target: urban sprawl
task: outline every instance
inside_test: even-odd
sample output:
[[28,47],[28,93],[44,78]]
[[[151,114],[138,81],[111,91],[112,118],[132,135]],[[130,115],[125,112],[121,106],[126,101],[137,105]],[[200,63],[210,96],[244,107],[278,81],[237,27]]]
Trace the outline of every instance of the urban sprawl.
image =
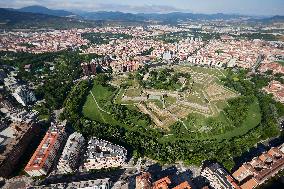
[[[255,74],[265,75],[269,72],[276,78],[277,74],[284,74],[284,40],[272,41],[239,37],[245,34],[257,33],[255,27],[224,27],[195,24],[182,24],[177,26],[161,25],[122,27],[109,27],[62,30],[24,30],[2,31],[0,38],[1,61],[9,58],[3,53],[29,53],[37,55],[67,51],[77,52],[83,56],[97,56],[78,62],[81,77],[71,82],[76,87],[80,82],[94,80],[102,74],[112,75],[113,80],[107,84],[117,87],[120,79],[134,77],[137,72],[142,73],[139,85],[144,84],[143,90],[133,83],[131,87],[121,87],[111,101],[119,101],[126,106],[133,103],[139,112],[148,115],[158,128],[167,130],[177,121],[183,125],[188,114],[200,114],[206,117],[219,115],[222,110],[217,103],[221,100],[228,104],[227,99],[241,96],[240,92],[221,86],[219,77],[226,70],[249,70],[248,75]],[[183,162],[162,165],[160,170],[151,172],[151,167],[160,161],[145,157],[131,157],[136,150],[107,136],[101,137],[86,137],[78,130],[72,130],[68,119],[62,119],[63,107],[50,113],[51,117],[44,119],[34,107],[39,107],[45,103],[45,99],[38,99],[37,89],[45,85],[46,78],[60,67],[51,62],[41,62],[47,66],[47,73],[40,75],[44,70],[37,70],[40,79],[32,82],[22,78],[24,73],[31,73],[35,65],[28,63],[21,67],[0,64],[0,175],[3,188],[114,188],[161,189],[171,188],[176,189],[212,188],[217,189],[252,189],[264,184],[284,169],[284,143],[268,147],[257,155],[240,163],[234,170],[228,170],[219,162],[204,161],[203,165],[189,165]],[[284,83],[273,77],[266,86],[261,87],[261,91],[267,94],[271,94],[276,102],[284,103]],[[163,69],[172,74],[167,75],[168,87],[175,73],[187,73],[192,76],[178,75],[172,87],[180,84],[179,89],[173,90],[151,86],[147,80],[162,80]],[[109,111],[99,100],[92,90],[89,98],[95,101],[99,111],[105,115],[110,115]],[[219,75],[199,73],[196,68],[216,70]],[[194,86],[207,81],[203,91],[195,91]],[[211,127],[200,127],[198,132],[207,132]],[[187,95],[195,95],[196,101],[187,100]],[[26,157],[25,153],[32,145],[34,150]],[[273,30],[275,26],[270,26],[262,29],[268,31]],[[17,175],[19,163],[22,167],[21,173]],[[149,66],[149,74],[142,69]],[[283,120],[279,120],[279,131]],[[283,25],[276,28],[283,31]],[[78,179],[72,179],[76,174]],[[204,96],[206,102],[201,101]],[[28,161],[23,162],[25,157]],[[235,77],[235,81],[240,79]]]

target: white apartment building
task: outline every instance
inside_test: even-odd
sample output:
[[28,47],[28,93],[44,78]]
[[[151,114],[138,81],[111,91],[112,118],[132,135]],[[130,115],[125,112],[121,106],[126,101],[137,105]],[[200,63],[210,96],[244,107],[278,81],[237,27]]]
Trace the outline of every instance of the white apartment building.
[[28,104],[36,101],[36,99],[34,93],[31,91],[25,86],[18,86],[14,92],[13,94],[12,92],[12,94],[18,102],[24,106],[28,105]]
[[62,154],[59,160],[59,162],[57,166],[58,171],[61,173],[70,173],[74,171],[75,171],[77,164],[78,166],[78,161],[80,157],[80,153],[82,152],[82,148],[84,145],[85,140],[82,134],[75,132],[74,133],[70,135],[67,141]]
[[83,168],[87,170],[88,171],[94,169],[98,169],[122,166],[126,160],[127,151],[125,148],[118,145],[115,145],[111,143],[110,142],[95,138],[92,138],[88,143],[87,151],[85,157],[85,162]]
[[240,188],[229,174],[227,171],[222,168],[219,164],[215,163],[209,166],[204,168],[201,173],[201,175],[209,181],[211,187],[215,189],[240,189]]

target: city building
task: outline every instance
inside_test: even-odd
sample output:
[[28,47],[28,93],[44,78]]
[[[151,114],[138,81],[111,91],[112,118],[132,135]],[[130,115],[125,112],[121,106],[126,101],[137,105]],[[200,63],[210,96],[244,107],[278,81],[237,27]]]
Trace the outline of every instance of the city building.
[[92,76],[96,75],[98,71],[100,72],[104,72],[108,71],[110,64],[111,66],[112,59],[108,56],[103,56],[105,57],[101,58],[92,59],[89,63],[85,62],[81,63],[81,67],[83,71],[84,76]]
[[273,95],[275,99],[276,100],[280,102],[284,103],[284,85],[280,83],[282,82],[276,81],[271,81],[269,85],[268,86],[264,88],[264,91],[270,94],[274,94]]
[[1,186],[1,177],[0,180],[0,188],[3,189],[24,189],[31,188],[33,181],[34,180],[30,177],[23,175],[14,177],[11,178],[2,180],[4,181],[3,186]]
[[0,84],[4,84],[4,80],[7,76],[7,75],[3,69],[0,69]]
[[18,86],[12,95],[15,97],[18,102],[24,106],[25,106],[36,101],[36,99],[34,93],[31,91],[25,86]]
[[280,145],[282,146],[276,147],[272,147],[269,151],[265,152],[259,156],[252,159],[252,161],[244,163],[241,167],[233,173],[233,177],[240,183],[240,187],[243,189],[251,189],[255,188],[264,183],[269,179],[274,176],[280,171],[284,169],[284,144]]
[[191,185],[186,181],[184,182],[183,182],[175,187],[171,189],[192,189]]
[[284,74],[284,68],[281,64],[276,62],[271,62],[273,63],[265,63],[261,64],[260,68],[258,70],[261,72],[265,72],[271,70],[274,74],[279,73]]
[[136,177],[136,189],[151,189],[152,184],[151,181],[151,174],[147,172],[143,173],[140,175]]
[[11,71],[5,79],[4,77],[4,83],[5,87],[9,90],[17,101],[24,106],[25,106],[36,101],[36,99],[34,93],[25,85],[20,84],[20,81],[16,78],[17,74],[17,71]]
[[81,63],[82,71],[83,69],[83,74],[86,76],[96,75],[96,71],[97,65],[95,62],[91,62],[89,63],[83,62],[85,63]]
[[152,184],[152,189],[169,189],[169,185],[171,184],[171,180],[168,176],[163,178],[162,178],[156,181]]
[[112,185],[112,183],[110,179],[108,178],[104,178],[106,179],[102,179],[90,180],[82,181],[67,183],[60,183],[48,185],[34,186],[31,187],[37,189],[55,189],[53,188],[60,189],[111,189]]
[[85,162],[83,167],[88,171],[94,169],[98,169],[122,166],[126,160],[127,151],[125,148],[118,145],[115,145],[107,141],[95,138],[92,138],[88,143],[87,151],[85,157]]
[[236,183],[232,177],[231,177],[227,171],[218,164],[216,163],[214,163],[204,168],[201,173],[201,176],[205,177],[209,182],[211,187],[212,187],[215,189],[240,189],[240,188]]
[[58,154],[58,151],[62,145],[65,139],[66,133],[65,134],[65,129],[66,121],[60,124],[58,123],[54,124],[53,122],[42,140],[40,144],[29,161],[24,170],[28,174],[33,177],[38,176],[46,175],[50,170],[54,162],[54,160]]
[[0,177],[7,177],[13,172],[16,167],[15,167],[36,133],[38,133],[39,129],[36,124],[32,122],[28,123],[24,122],[15,122],[3,129],[2,127],[0,134]]
[[79,158],[83,148],[85,140],[82,134],[75,132],[74,133],[70,135],[67,141],[62,154],[59,160],[59,162],[57,166],[58,171],[61,173],[70,173],[74,171],[77,167]]
[[181,183],[180,183],[176,181],[180,181],[179,177],[175,177],[171,178],[168,176],[162,178],[154,182],[152,182],[151,175],[149,172],[143,172],[143,173],[137,176],[136,179],[136,189],[176,189],[191,189],[192,187],[187,180]]
[[[18,109],[14,108],[10,110],[5,108],[1,108],[0,110],[5,114],[7,118],[8,118],[13,122],[25,122],[27,123],[38,120],[37,119],[37,115],[39,113],[35,111],[33,112],[29,112],[24,109]],[[1,103],[0,105],[1,107]]]

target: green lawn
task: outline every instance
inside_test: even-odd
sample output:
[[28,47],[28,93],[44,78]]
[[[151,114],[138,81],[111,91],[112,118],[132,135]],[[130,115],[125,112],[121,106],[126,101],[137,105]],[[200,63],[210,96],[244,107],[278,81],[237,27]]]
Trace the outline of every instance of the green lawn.
[[[96,99],[97,102],[101,109],[97,106],[93,97],[91,94],[89,94],[85,103],[83,107],[83,111],[82,112],[84,116],[92,120],[97,121],[103,123],[114,125],[119,125],[123,126],[128,127],[128,126],[116,120],[112,115],[108,113],[107,106],[111,106],[111,102],[114,97],[115,97],[119,90],[114,90],[114,92],[111,88],[102,86],[95,82],[94,81],[94,85],[91,90]],[[146,121],[142,119],[141,120],[137,118],[138,119],[133,119],[132,122],[138,125],[144,126],[146,127],[149,125],[146,125]],[[139,110],[134,105],[130,103],[131,104],[125,106],[131,110]],[[121,92],[118,96],[124,92],[122,90]]]
[[133,88],[129,88],[127,89],[126,90],[125,95],[129,97],[135,97],[140,96],[142,90],[140,89]]
[[[244,121],[241,126],[237,127],[232,126],[230,122],[222,112],[216,117],[210,118],[206,118],[205,116],[198,114],[194,113],[190,115],[195,118],[194,122],[190,121],[187,119],[183,120],[183,121],[189,130],[192,131],[193,139],[194,140],[199,140],[218,139],[216,140],[230,139],[234,137],[244,135],[259,124],[261,120],[261,114],[259,105],[257,100],[255,100],[253,104],[250,105],[247,118]],[[200,129],[205,126],[209,123],[209,119],[211,119],[215,120],[219,123],[217,128],[212,127],[211,131],[205,132],[200,132]],[[166,141],[177,140],[177,137],[174,135],[164,138],[162,138],[161,141]],[[189,136],[185,135],[184,137],[178,139],[184,140],[187,140]]]
[[114,102],[117,104],[121,104],[121,100],[123,95],[125,91],[125,89],[121,88],[119,92],[119,93],[116,94],[116,98]]
[[163,103],[161,101],[157,100],[155,100],[155,105],[159,107],[161,109],[163,109]]
[[208,104],[205,100],[205,99],[202,93],[199,93],[199,96],[197,95],[190,94],[186,96],[186,98],[188,101],[202,105],[204,105]]
[[[99,109],[94,100],[91,94],[89,94],[85,103],[83,107],[83,115],[88,118],[92,120],[97,121],[104,123],[113,124],[119,124],[112,116],[100,110]],[[100,107],[105,110],[105,106],[100,102],[103,102],[111,100],[111,99],[115,93],[107,88],[100,85],[99,85],[95,82],[93,87],[92,90],[91,90],[95,97]]]
[[169,96],[165,97],[164,98],[166,107],[170,106],[171,105],[176,103],[176,98]]
[[[261,120],[260,108],[257,100],[250,105],[247,118],[244,121],[241,126],[237,127],[233,126],[222,111],[218,116],[212,117],[205,117],[204,115],[197,113],[193,113],[189,116],[193,116],[194,122],[187,119],[182,120],[190,132],[184,135],[184,137],[176,137],[175,135],[160,139],[163,141],[177,140],[177,138],[180,140],[186,140],[190,138],[193,140],[202,140],[215,139],[219,140],[228,139],[245,134],[259,124]],[[90,119],[104,123],[115,125],[122,125],[128,127],[122,123],[114,119],[112,115],[108,113],[108,107],[112,105],[112,101],[114,97],[118,96],[116,103],[120,103],[120,99],[125,89],[120,90],[100,85],[94,81],[94,85],[91,90],[97,100],[98,106],[90,93],[83,107],[83,112],[84,116]],[[176,103],[176,99],[170,96],[165,97],[165,102],[166,106]],[[145,120],[141,120],[137,117],[130,121],[136,124],[147,127]],[[218,108],[222,109],[227,106],[225,101],[217,101],[215,103]],[[204,84],[199,83],[195,83],[193,89],[199,93]],[[137,110],[137,107],[130,102],[127,106],[130,110]],[[153,102],[161,108],[163,104],[159,101],[155,101]],[[198,97],[194,96],[192,100],[197,101],[203,101],[203,99],[195,99]],[[129,91],[134,94],[138,91],[136,90]],[[197,68],[202,70],[204,68]],[[185,129],[185,134],[187,131]]]
[[253,104],[251,104],[248,111],[248,115],[240,127],[235,128],[229,132],[227,132],[224,134],[218,136],[217,134],[216,138],[219,139],[230,139],[230,138],[246,134],[249,131],[257,126],[261,121],[261,114],[259,105],[257,100],[255,100]]
[[220,70],[213,68],[208,68],[206,67],[202,68],[204,67],[191,66],[190,68],[194,71],[200,73],[212,75],[218,77],[219,79],[223,77],[224,77],[223,74],[226,75],[227,73],[227,71],[225,70],[221,70],[220,68]]
[[227,108],[227,102],[225,101],[219,100],[213,103],[217,106],[217,108],[221,110],[225,108],[226,106]]

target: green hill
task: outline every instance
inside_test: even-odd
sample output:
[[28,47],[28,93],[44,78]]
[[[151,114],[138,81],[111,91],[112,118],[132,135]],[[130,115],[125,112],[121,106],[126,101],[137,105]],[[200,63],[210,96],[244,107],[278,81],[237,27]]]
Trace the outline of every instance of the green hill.
[[96,26],[102,24],[101,20],[96,22],[94,21],[88,21],[80,20],[72,18],[61,17],[43,14],[33,13],[19,12],[17,11],[0,8],[0,29],[19,28],[56,28],[60,29],[67,28],[78,28],[91,27]]

